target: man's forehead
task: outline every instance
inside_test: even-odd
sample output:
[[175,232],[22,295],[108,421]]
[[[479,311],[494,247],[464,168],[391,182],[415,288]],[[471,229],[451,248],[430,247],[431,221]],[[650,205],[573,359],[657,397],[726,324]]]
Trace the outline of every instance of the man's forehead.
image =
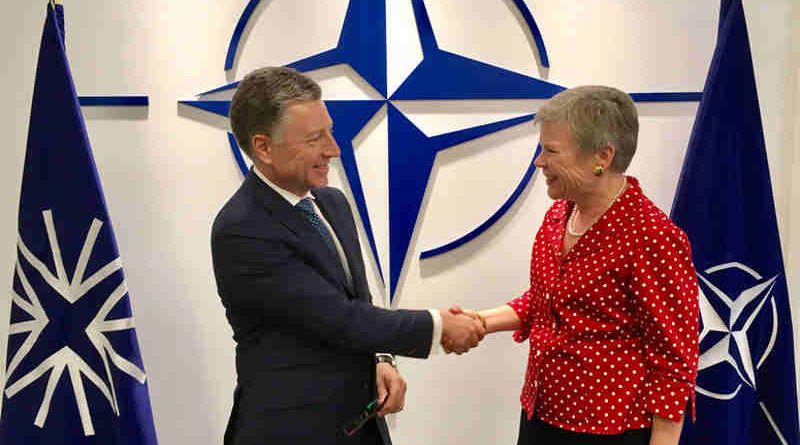
[[323,101],[317,101],[311,100],[309,101],[296,101],[289,104],[285,107],[283,116],[284,124],[301,127],[314,127],[321,126],[326,127],[331,125],[331,119],[326,106]]
[[327,108],[324,102],[320,100],[308,100],[304,101],[293,101],[287,104],[284,109],[284,114],[287,115],[291,114],[295,117],[318,117],[321,115],[328,116]]

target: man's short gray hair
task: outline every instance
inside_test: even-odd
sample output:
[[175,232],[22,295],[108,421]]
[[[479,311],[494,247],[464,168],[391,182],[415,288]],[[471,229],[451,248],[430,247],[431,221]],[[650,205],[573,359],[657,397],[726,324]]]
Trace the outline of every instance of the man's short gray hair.
[[631,97],[622,91],[608,86],[589,85],[571,88],[563,91],[549,99],[539,110],[535,119],[535,123],[558,121],[567,123],[580,149],[589,152],[607,145],[613,145],[616,153],[609,169],[622,173],[627,169],[636,151],[639,126],[637,110]]
[[256,134],[264,134],[271,137],[279,137],[280,126],[283,122],[285,108],[293,102],[316,100],[321,100],[321,88],[313,79],[291,68],[279,67],[263,67],[250,72],[239,84],[230,105],[230,121],[233,132],[241,148],[248,156],[252,157],[250,142],[251,137]]

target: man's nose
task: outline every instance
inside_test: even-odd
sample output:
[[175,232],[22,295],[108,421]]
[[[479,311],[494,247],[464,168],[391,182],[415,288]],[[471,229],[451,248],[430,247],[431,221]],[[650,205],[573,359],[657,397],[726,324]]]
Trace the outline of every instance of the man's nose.
[[340,156],[341,151],[332,133],[326,132],[323,146],[323,150],[322,154],[327,157],[331,157],[331,158]]

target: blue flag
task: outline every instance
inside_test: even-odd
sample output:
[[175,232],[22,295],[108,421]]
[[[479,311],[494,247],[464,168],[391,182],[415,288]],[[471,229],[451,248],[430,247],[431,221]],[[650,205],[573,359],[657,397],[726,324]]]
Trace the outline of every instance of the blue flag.
[[37,67],[19,209],[17,255],[13,279],[12,298],[2,412],[0,419],[0,445],[68,444],[73,445],[157,445],[143,364],[137,342],[125,278],[65,52],[63,37],[62,6],[50,3],[48,7]]
[[777,444],[800,445],[795,379],[794,353],[789,302],[764,141],[752,61],[742,0],[723,0],[717,45],[711,64],[680,178],[671,217],[689,235],[699,279],[701,323],[699,372],[697,382],[696,423],[685,422],[681,443],[685,445],[764,445]]

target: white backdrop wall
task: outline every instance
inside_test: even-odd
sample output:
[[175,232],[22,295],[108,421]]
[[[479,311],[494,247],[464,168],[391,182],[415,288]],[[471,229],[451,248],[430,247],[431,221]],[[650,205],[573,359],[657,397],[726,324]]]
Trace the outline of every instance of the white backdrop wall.
[[[232,339],[213,282],[208,239],[213,215],[242,179],[225,144],[226,120],[177,105],[177,101],[240,77],[254,66],[285,63],[336,45],[347,0],[265,0],[242,45],[238,62],[231,72],[222,71],[228,42],[247,0],[143,0],[135,2],[87,0],[65,3],[69,57],[79,95],[147,94],[150,107],[130,109],[83,109],[128,280],[160,443],[209,445],[220,443],[229,411],[234,380]],[[718,0],[527,1],[542,31],[552,68],[542,71],[510,0],[427,0],[427,7],[441,48],[566,86],[592,83],[609,84],[631,92],[701,91],[714,45]],[[531,240],[549,202],[538,174],[506,216],[466,247],[420,262],[418,253],[456,238],[481,223],[505,200],[529,162],[538,137],[535,128],[525,124],[438,154],[394,304],[398,307],[494,306],[514,297],[526,288]],[[426,360],[401,360],[400,367],[409,384],[406,410],[391,421],[396,445],[511,443],[515,437],[527,345],[515,345],[508,335],[497,335],[466,356],[441,356]],[[791,0],[744,1],[748,17],[769,157],[794,308],[800,299],[800,274],[793,270],[800,259],[799,215],[800,181],[793,173],[800,165],[800,31],[791,23],[800,23],[800,6]],[[8,66],[0,76],[0,128],[5,138],[0,179],[0,289],[10,289],[16,238],[16,212],[37,54],[46,2],[7,1],[0,19],[0,55]],[[641,124],[640,149],[630,169],[656,203],[668,212],[697,104],[678,104],[640,104]],[[534,112],[537,101],[478,102],[396,103],[428,135]],[[356,140],[356,152],[380,252],[387,250],[386,122],[384,110]],[[408,0],[389,0],[388,5],[390,92],[421,58]],[[376,98],[375,94],[348,69],[332,68],[313,74],[323,85],[326,99]],[[5,290],[0,305],[0,356],[4,355],[9,299]],[[376,302],[386,299],[373,262],[368,264]],[[348,191],[340,168],[331,181]]]

